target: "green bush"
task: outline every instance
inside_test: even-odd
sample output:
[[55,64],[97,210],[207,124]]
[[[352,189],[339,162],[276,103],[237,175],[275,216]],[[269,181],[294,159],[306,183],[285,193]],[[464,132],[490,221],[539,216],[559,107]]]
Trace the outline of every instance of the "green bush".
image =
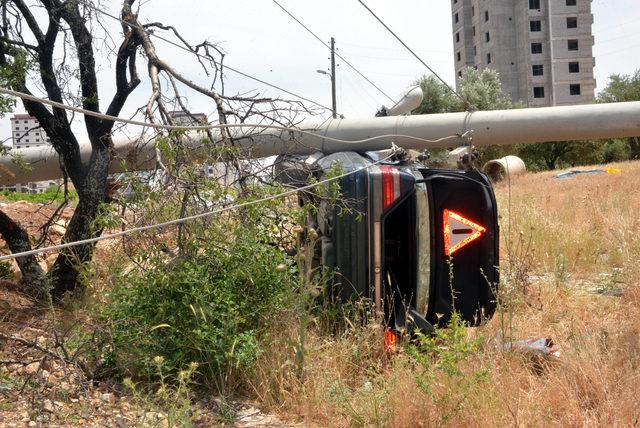
[[[5,191],[0,192],[0,195],[5,199],[9,201],[27,201],[33,203],[47,203],[54,201],[57,203],[61,203],[65,201],[64,194],[64,190],[55,186],[51,186],[42,193],[34,193],[34,194]],[[77,200],[77,193],[74,191],[69,191],[69,200]]]
[[10,263],[6,262],[0,262],[0,279],[9,280],[15,279],[14,278],[14,274]]
[[216,382],[233,370],[252,366],[259,352],[258,339],[285,303],[292,287],[292,275],[279,264],[292,265],[284,253],[275,246],[266,244],[264,230],[250,225],[237,225],[219,239],[199,240],[199,248],[187,256],[168,261],[166,255],[155,255],[146,263],[151,266],[146,270],[130,273],[122,277],[112,293],[110,302],[102,310],[102,315],[110,320],[114,344],[113,361],[126,375],[153,379],[157,369],[154,359],[159,356],[164,359],[167,368],[175,372],[187,369],[193,362],[198,364],[196,379],[202,382]]

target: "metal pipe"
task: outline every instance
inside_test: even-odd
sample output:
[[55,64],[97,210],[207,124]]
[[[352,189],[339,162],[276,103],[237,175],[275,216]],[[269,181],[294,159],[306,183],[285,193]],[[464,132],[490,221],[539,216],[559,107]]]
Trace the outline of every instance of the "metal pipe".
[[500,181],[505,178],[523,174],[526,172],[526,166],[523,160],[517,156],[510,155],[497,159],[488,161],[481,169],[495,182]]
[[[239,129],[234,132],[238,145],[245,149],[247,158],[258,158],[281,154],[309,154],[319,151],[327,154],[342,151],[369,151],[387,149],[392,141],[399,146],[408,149],[446,148],[471,143],[478,146],[605,138],[640,136],[640,102],[521,109],[423,115],[380,117],[356,120],[346,119],[331,120],[324,126],[312,123],[299,125],[299,128],[319,134],[314,136],[293,131],[262,130],[258,133],[254,130]],[[61,178],[58,157],[50,147],[38,148],[11,150],[12,156],[0,156],[0,185]],[[125,139],[114,141],[114,159],[112,163],[112,172],[153,169],[156,165],[154,142],[143,144]],[[190,134],[187,143],[195,150],[206,150],[206,145],[198,135]],[[390,134],[403,136],[378,138],[364,142],[339,142],[328,140],[322,136],[345,140],[362,140]],[[435,140],[454,135],[463,135],[468,131],[472,131],[472,141],[460,137],[436,142],[427,142],[422,140]],[[91,152],[90,145],[81,145],[82,158],[88,160]],[[18,164],[27,165],[29,169],[20,168]],[[13,158],[17,155],[20,161],[16,163]]]

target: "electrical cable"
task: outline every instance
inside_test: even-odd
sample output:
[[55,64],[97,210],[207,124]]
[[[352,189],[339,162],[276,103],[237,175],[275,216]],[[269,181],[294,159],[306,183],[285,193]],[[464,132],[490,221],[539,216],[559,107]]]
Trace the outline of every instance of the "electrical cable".
[[468,109],[472,109],[477,110],[477,108],[467,100],[463,96],[457,92],[443,79],[419,56],[391,29],[361,0],[357,0],[375,19],[403,45],[417,60],[421,63],[446,86],[449,90],[463,102]]
[[[250,79],[305,101],[329,111],[333,109],[322,104],[273,84],[266,81],[243,72],[230,66],[223,64],[192,50],[169,39],[163,37],[154,33],[150,33],[151,36],[186,51],[208,61],[212,61],[217,65],[242,76]],[[135,27],[132,23],[125,21],[118,17],[103,10],[102,10],[87,2],[83,4],[97,12],[116,20],[128,26]],[[142,30],[145,29],[141,27],[136,27]]]
[[[383,95],[392,102],[395,103],[396,101],[385,92],[362,73],[354,66],[342,56],[339,53],[335,52],[335,55],[343,61],[347,65],[376,89]],[[315,38],[327,48],[330,49],[332,48],[311,30],[278,2],[277,0],[271,0],[279,7],[288,15],[300,25]]]
[[105,120],[158,129],[173,130],[201,130],[231,128],[250,128],[271,129],[298,133],[311,136],[329,141],[346,144],[360,144],[386,138],[401,138],[410,139],[427,143],[436,143],[450,139],[457,139],[464,138],[465,134],[447,136],[434,140],[430,140],[408,135],[396,134],[389,134],[376,136],[358,140],[345,140],[327,136],[293,127],[288,127],[279,125],[257,124],[220,124],[197,126],[189,126],[169,125],[145,122],[111,116],[77,107],[70,106],[43,98],[20,92],[0,87],[0,94],[13,96],[32,101],[41,103]]
[[134,228],[111,234],[103,235],[98,237],[75,241],[37,249],[1,256],[0,257],[0,262],[7,260],[54,251],[77,246],[95,243],[100,241],[117,238],[131,234],[154,229],[161,229],[169,226],[183,223],[221,213],[281,198],[298,192],[307,190],[351,175],[370,168],[391,158],[396,154],[396,146],[392,145],[392,154],[384,158],[352,171],[314,183],[287,191],[277,194],[251,201],[249,201],[215,210],[176,219],[165,222]]

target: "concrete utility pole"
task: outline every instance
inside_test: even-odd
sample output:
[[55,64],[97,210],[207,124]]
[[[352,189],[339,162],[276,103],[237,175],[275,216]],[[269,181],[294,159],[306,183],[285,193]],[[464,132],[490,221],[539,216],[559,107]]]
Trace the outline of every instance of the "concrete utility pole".
[[[303,122],[296,128],[316,134],[312,135],[294,131],[254,128],[232,129],[233,137],[247,158],[258,158],[281,154],[311,154],[318,151],[326,154],[344,151],[371,151],[388,149],[392,142],[405,149],[452,148],[470,143],[479,146],[606,138],[640,136],[640,102],[619,103],[472,112],[331,120],[327,123]],[[61,174],[58,156],[50,146],[26,149],[12,150],[9,155],[0,156],[0,185],[60,178]],[[118,172],[156,169],[155,140],[143,141],[122,138],[114,140],[114,156],[110,172]],[[189,133],[185,141],[196,156],[210,145],[202,143],[202,133]],[[80,145],[80,155],[87,161],[91,155],[91,145],[86,143]],[[219,129],[211,131],[215,140],[221,139]],[[472,139],[462,138],[468,131],[472,131]],[[348,141],[342,142],[331,140],[326,137]],[[13,161],[17,155],[20,162]],[[28,165],[30,169],[20,166]]]
[[333,118],[336,119],[337,117],[336,94],[336,78],[335,55],[335,41],[334,37],[331,37],[331,43],[330,41],[331,49],[331,73],[332,97],[332,106]]

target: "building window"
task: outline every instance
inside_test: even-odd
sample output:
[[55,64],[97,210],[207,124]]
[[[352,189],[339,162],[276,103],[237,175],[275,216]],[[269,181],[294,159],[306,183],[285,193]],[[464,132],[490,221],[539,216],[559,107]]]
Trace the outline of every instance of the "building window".
[[454,16],[454,22],[457,23],[459,22],[459,17],[458,13],[455,13]]
[[571,84],[569,88],[570,95],[581,95],[581,85],[579,84]]
[[486,11],[485,10],[484,15],[485,22],[489,21],[489,13],[490,12]]
[[578,24],[577,17],[568,17],[566,20],[568,29],[573,29],[578,27]]
[[25,123],[25,124],[29,122],[26,120],[24,120],[23,123]]
[[542,76],[544,73],[542,64],[535,64],[537,65],[532,65],[532,75],[535,76]]
[[491,64],[492,60],[491,53],[487,53],[486,57],[487,63],[487,64]]
[[491,33],[487,32],[485,34],[485,41],[488,42],[490,41],[490,34]]
[[471,8],[472,12],[472,16],[475,16],[475,6],[472,6],[472,10]]
[[456,43],[459,43],[460,41],[460,34],[458,33],[455,34],[455,39]]
[[461,61],[461,53],[459,52],[457,52],[457,61]]
[[579,62],[570,62],[568,66],[569,68],[569,73],[579,73],[580,71]]
[[566,6],[575,6],[577,5],[577,1],[575,0],[566,0]]
[[474,25],[472,28],[472,33],[475,38],[476,35],[476,28]]
[[536,9],[540,9],[540,0],[529,0],[529,9],[534,10]]
[[535,87],[533,88],[534,98],[543,98],[545,97],[544,88],[545,87]]
[[541,22],[540,20],[536,20],[534,21],[530,21],[530,31],[533,32],[540,32],[541,30]]
[[578,51],[579,49],[579,47],[578,40],[574,39],[571,39],[567,41],[568,43],[568,50],[571,51]]
[[542,43],[532,43],[531,46],[531,53],[534,54],[542,54]]
[[477,47],[475,46],[473,46],[473,55],[476,56],[477,54]]
[[462,78],[462,71],[458,71],[458,77],[461,78]]

